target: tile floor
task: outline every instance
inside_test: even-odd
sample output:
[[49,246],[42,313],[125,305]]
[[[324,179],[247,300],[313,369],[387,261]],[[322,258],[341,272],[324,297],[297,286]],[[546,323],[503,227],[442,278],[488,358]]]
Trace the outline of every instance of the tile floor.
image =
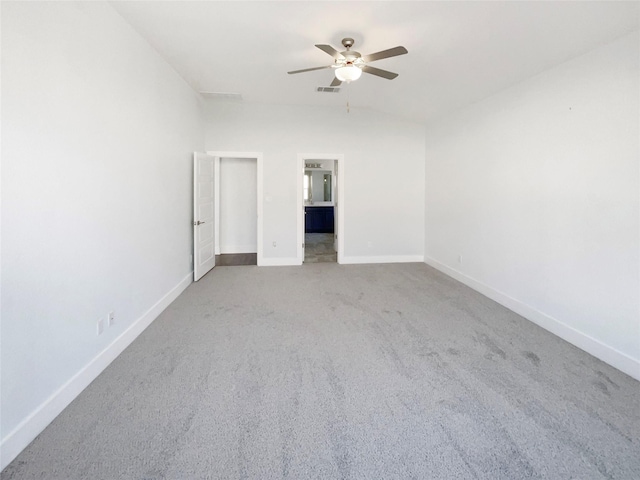
[[304,263],[337,262],[337,254],[333,247],[334,239],[334,233],[305,233],[305,254]]
[[228,254],[216,255],[216,261],[215,259],[216,266],[238,266],[253,265],[257,265],[257,253],[243,253],[239,254]]

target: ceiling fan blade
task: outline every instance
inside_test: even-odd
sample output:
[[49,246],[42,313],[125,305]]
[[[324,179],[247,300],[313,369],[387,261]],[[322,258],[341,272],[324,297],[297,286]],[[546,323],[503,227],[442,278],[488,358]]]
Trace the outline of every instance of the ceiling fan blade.
[[344,59],[344,56],[330,45],[320,44],[316,44],[315,46],[333,57],[334,59],[339,60]]
[[289,74],[294,74],[306,72],[311,71],[324,69],[329,68],[331,68],[331,65],[326,66],[316,67],[304,69],[286,72]]
[[342,82],[336,77],[334,77],[334,78],[330,85],[331,87],[335,87],[340,86]]
[[398,75],[399,74],[395,73],[385,70],[380,69],[366,65],[361,68],[364,72],[384,78],[391,80],[397,77]]
[[402,46],[398,46],[393,48],[371,54],[362,56],[365,63],[371,62],[382,59],[396,56],[401,55],[409,53],[406,48]]

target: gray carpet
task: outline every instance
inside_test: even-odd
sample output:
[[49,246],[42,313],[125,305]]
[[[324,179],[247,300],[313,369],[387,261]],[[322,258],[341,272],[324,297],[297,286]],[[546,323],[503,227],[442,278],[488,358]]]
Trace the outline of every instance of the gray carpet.
[[218,267],[186,291],[3,472],[1,479],[474,479],[640,479],[640,383],[423,264],[365,265],[312,264],[299,267]]

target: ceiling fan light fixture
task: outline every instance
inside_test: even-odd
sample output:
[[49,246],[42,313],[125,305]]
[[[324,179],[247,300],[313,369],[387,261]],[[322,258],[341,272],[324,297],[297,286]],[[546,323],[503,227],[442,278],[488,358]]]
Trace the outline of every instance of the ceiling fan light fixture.
[[362,73],[362,70],[356,66],[352,65],[348,65],[335,69],[335,75],[337,79],[343,82],[348,82],[353,81],[359,79]]

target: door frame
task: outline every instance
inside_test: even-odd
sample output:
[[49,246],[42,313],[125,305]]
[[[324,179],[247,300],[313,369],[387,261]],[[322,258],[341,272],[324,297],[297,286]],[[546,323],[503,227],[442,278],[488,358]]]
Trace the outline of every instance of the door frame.
[[344,154],[328,153],[298,153],[297,158],[296,178],[297,180],[297,209],[298,213],[297,218],[297,263],[301,266],[304,262],[304,256],[302,245],[304,241],[305,228],[304,215],[303,180],[305,169],[305,162],[313,160],[335,160],[337,164],[335,175],[337,186],[334,205],[335,212],[337,219],[334,232],[337,237],[337,263],[343,263],[344,253],[344,187],[345,183],[344,172]]
[[[207,151],[206,153],[216,158],[217,178],[219,178],[219,167],[221,158],[227,158],[234,159],[247,158],[256,160],[257,188],[257,216],[256,220],[257,224],[257,265],[261,267],[264,263],[263,252],[263,156],[262,152],[249,152],[227,151]],[[219,234],[216,238],[215,249],[219,253]],[[219,209],[219,201],[216,201],[216,208]],[[217,200],[220,200],[218,195]]]

